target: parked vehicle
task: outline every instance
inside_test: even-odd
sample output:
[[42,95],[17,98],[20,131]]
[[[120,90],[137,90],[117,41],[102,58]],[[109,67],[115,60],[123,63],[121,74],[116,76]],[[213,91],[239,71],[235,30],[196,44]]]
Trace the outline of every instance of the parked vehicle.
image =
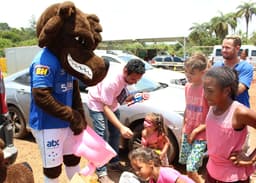
[[[248,57],[247,55],[248,62],[252,64],[255,69],[256,67],[256,46],[252,45],[242,45],[240,49],[239,55],[239,57],[242,50],[246,50]],[[222,47],[222,45],[216,45],[213,47],[213,51],[211,57],[212,55],[213,62],[222,61],[223,59],[221,51]]]
[[169,85],[174,84],[181,85],[185,85],[187,81],[184,73],[183,73],[176,71],[169,70],[157,68],[153,67],[152,65],[138,57],[134,55],[120,52],[122,53],[115,52],[115,54],[107,54],[110,52],[105,50],[96,50],[95,53],[96,54],[107,60],[111,63],[111,62],[116,63],[125,64],[132,59],[138,59],[144,62],[145,63],[146,71],[145,76],[156,82]]
[[174,68],[181,70],[182,70],[184,66],[184,60],[179,57],[175,56],[167,55],[158,55],[154,57],[153,57],[151,61],[150,62],[152,66],[159,68],[163,68],[168,69],[176,67]]
[[[163,114],[168,129],[168,133],[171,143],[169,158],[171,161],[175,159],[179,152],[179,146],[181,138],[181,134],[183,119],[183,114],[185,106],[184,87],[178,85],[174,85],[167,87],[166,85],[162,85],[151,80],[144,75],[141,80],[135,85],[134,85],[129,88],[130,92],[138,91],[143,92],[149,92],[150,96],[149,100],[129,106],[125,105],[120,105],[121,121],[130,128],[131,128],[135,135],[132,140],[126,140],[122,139],[120,145],[121,148],[132,148],[140,139],[140,135],[145,115],[150,112],[157,112]],[[10,76],[5,79],[7,95],[7,102],[9,110],[12,115],[12,119],[15,124],[15,137],[20,138],[24,137],[30,129],[28,123],[29,117],[30,95],[30,76],[27,68],[26,69]],[[81,95],[87,119],[87,120],[91,125],[91,120],[89,116],[87,105],[88,98],[87,93],[87,89],[85,85],[80,85]],[[118,69],[123,66],[119,64],[111,64],[109,74],[114,73],[118,67]]]
[[18,153],[17,149],[14,145],[13,140],[13,129],[11,121],[9,114],[7,105],[6,100],[5,86],[3,76],[1,70],[0,73],[0,138],[3,140],[4,144],[3,152],[5,161],[5,163],[10,164],[14,163],[17,157],[17,153]]

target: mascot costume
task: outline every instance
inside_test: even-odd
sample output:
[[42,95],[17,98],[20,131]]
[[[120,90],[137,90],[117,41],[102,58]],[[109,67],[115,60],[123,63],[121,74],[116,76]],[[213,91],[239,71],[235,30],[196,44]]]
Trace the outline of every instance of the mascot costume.
[[87,14],[76,8],[72,2],[67,1],[62,3],[53,4],[42,13],[37,23],[36,32],[37,30],[38,45],[43,48],[35,57],[30,67],[31,85],[31,96],[30,125],[34,136],[39,146],[43,164],[44,183],[57,182],[61,172],[62,163],[64,163],[67,176],[71,180],[72,176],[80,170],[79,163],[81,158],[74,155],[72,146],[74,143],[75,136],[80,134],[87,126],[79,89],[79,80],[89,86],[95,85],[103,79],[107,73],[109,64],[99,57],[96,56],[93,52],[101,40],[102,27],[99,23],[99,18],[95,15],[91,14]]

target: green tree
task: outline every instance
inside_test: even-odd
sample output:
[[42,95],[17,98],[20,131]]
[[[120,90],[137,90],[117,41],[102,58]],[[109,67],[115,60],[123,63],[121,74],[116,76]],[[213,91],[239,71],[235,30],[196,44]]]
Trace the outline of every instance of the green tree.
[[211,27],[215,34],[218,39],[222,40],[224,39],[227,34],[228,36],[229,31],[229,27],[234,30],[235,30],[236,26],[237,26],[237,22],[235,17],[233,13],[223,14],[222,12],[218,12],[220,13],[220,16],[213,17],[210,21]]
[[251,1],[249,2],[245,2],[237,7],[237,11],[238,10],[236,13],[237,17],[244,17],[246,22],[246,40],[248,40],[248,33],[249,21],[251,21],[254,14],[255,16],[256,14],[256,3]]

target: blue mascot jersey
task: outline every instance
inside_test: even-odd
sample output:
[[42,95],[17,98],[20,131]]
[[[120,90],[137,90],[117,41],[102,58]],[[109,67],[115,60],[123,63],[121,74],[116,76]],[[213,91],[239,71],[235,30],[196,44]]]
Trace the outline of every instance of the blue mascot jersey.
[[[60,103],[67,106],[72,106],[73,84],[73,77],[67,73],[63,68],[62,70],[60,63],[56,57],[46,48],[37,54],[37,55],[34,59],[30,67],[31,85],[31,90],[34,88],[52,88],[52,97]],[[62,120],[51,115],[45,112],[39,107],[35,104],[33,96],[31,91],[31,95],[30,118],[30,124],[31,128],[38,130],[47,129],[64,128],[68,127],[70,123]]]

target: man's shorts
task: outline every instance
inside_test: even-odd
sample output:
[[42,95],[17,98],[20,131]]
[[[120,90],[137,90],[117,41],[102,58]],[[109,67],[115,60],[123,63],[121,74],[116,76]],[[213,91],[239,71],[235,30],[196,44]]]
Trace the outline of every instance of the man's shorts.
[[74,137],[73,133],[70,128],[62,128],[60,129],[54,129],[34,130],[32,128],[32,133],[36,140],[37,144],[38,144],[42,159],[43,167],[46,168],[50,168],[58,166],[63,163],[63,155],[66,155],[73,154],[73,150],[72,149],[73,145],[75,142],[73,137]]

